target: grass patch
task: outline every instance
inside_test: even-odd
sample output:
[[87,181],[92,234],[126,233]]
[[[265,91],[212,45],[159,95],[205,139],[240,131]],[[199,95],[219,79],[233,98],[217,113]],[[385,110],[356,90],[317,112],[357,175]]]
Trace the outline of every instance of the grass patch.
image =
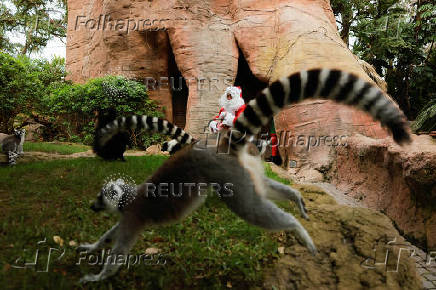
[[[229,281],[236,288],[262,287],[262,268],[270,268],[278,256],[277,251],[279,233],[269,233],[248,224],[234,214],[216,197],[209,197],[205,205],[181,222],[173,225],[144,229],[131,254],[143,254],[148,247],[159,248],[167,261],[166,265],[141,265],[130,268],[122,267],[118,274],[104,282],[87,284],[84,286],[76,284],[80,277],[88,273],[98,273],[101,269],[100,265],[76,265],[80,257],[73,247],[68,245],[71,240],[78,243],[95,241],[117,221],[117,217],[106,214],[96,214],[89,209],[89,200],[93,200],[100,189],[104,179],[111,174],[122,173],[133,178],[136,183],[141,183],[166,160],[166,156],[143,156],[141,157],[127,157],[128,162],[105,162],[97,158],[83,158],[19,164],[11,168],[0,168],[0,215],[1,219],[0,234],[0,284],[12,289],[80,288],[111,289],[123,288],[128,289],[168,289],[191,288],[224,289]],[[64,240],[65,254],[60,261],[56,261],[57,253],[53,251],[49,271],[39,273],[32,269],[16,269],[12,267],[18,257],[24,257],[29,261],[33,259],[38,242],[46,238],[47,242],[40,246],[40,253],[38,270],[44,269],[49,247],[60,248],[52,239],[56,234]],[[287,203],[280,203],[284,207],[295,214],[296,210]],[[267,174],[271,177],[277,179],[275,175],[267,168]]]
[[273,172],[271,167],[270,164],[266,163],[264,163],[265,170],[265,174],[269,177],[287,185],[291,185],[294,183],[290,180],[285,178],[280,177],[274,172]]
[[33,151],[40,152],[55,153],[64,155],[68,155],[76,153],[83,152],[87,151],[91,149],[89,146],[79,144],[69,143],[67,144],[59,143],[37,142],[24,142],[23,149],[25,152],[29,152]]

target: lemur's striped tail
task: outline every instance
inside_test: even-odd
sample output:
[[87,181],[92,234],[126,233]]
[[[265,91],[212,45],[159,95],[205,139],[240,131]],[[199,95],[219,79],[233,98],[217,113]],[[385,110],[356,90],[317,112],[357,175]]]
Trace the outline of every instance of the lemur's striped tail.
[[260,131],[261,127],[267,125],[274,115],[280,111],[284,106],[302,101],[309,98],[319,98],[330,99],[340,103],[355,106],[371,114],[375,120],[379,121],[392,132],[393,138],[397,143],[401,144],[410,142],[410,137],[408,129],[407,120],[402,111],[389,99],[385,95],[379,88],[372,84],[363,80],[355,75],[338,70],[320,69],[314,69],[312,70],[298,72],[274,82],[267,88],[261,91],[256,97],[248,103],[244,111],[237,119],[234,128],[243,133],[252,134],[256,134]]
[[98,155],[108,160],[107,151],[105,147],[110,140],[120,132],[125,132],[129,130],[142,130],[159,133],[169,136],[178,142],[166,142],[162,149],[165,151],[175,152],[183,146],[191,143],[196,140],[182,129],[163,119],[144,115],[134,115],[127,117],[120,117],[101,128],[95,133],[94,148],[94,152]]
[[[245,144],[247,138],[241,138],[244,134],[255,135],[285,106],[302,101],[309,98],[322,98],[357,107],[371,114],[375,120],[379,121],[392,132],[393,138],[397,143],[402,144],[410,142],[407,120],[401,110],[376,86],[352,74],[338,70],[318,69],[298,72],[274,82],[268,87],[263,90],[252,100],[248,103],[244,111],[237,119],[234,126],[240,133],[234,131],[232,147]],[[108,124],[97,132],[94,150],[97,154],[105,158],[104,154],[99,154],[99,152],[111,138],[120,132],[130,129],[142,129],[169,135],[174,139],[165,143],[162,149],[173,153],[187,144],[193,143],[194,138],[183,130],[165,120],[156,117],[142,116],[133,116],[129,117],[122,117]]]

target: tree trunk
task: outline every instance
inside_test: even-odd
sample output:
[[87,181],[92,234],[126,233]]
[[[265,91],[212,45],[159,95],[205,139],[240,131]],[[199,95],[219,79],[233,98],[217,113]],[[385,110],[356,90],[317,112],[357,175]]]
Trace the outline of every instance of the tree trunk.
[[[366,79],[371,80],[338,34],[335,19],[328,0],[228,1],[178,1],[177,8],[159,1],[152,10],[144,1],[134,1],[128,9],[115,0],[102,7],[88,0],[74,1],[69,3],[69,22],[74,24],[78,15],[97,20],[100,14],[107,15],[115,13],[119,19],[128,18],[132,8],[146,15],[153,15],[157,19],[175,15],[187,21],[171,21],[160,23],[167,31],[145,32],[148,36],[144,38],[144,32],[131,31],[124,34],[108,31],[99,34],[83,27],[75,29],[74,25],[68,25],[67,70],[71,72],[68,78],[82,82],[89,77],[101,76],[108,73],[125,75],[132,78],[143,79],[152,76],[155,80],[170,75],[168,62],[172,61],[186,81],[188,98],[186,108],[186,130],[197,135],[201,134],[208,122],[219,109],[218,99],[226,87],[234,83],[238,74],[238,85],[246,88],[268,83],[300,70],[320,67],[338,68],[355,73]],[[286,130],[298,135],[350,135],[357,132],[374,137],[386,137],[386,133],[370,116],[357,110],[330,102],[316,100],[293,106],[283,111],[275,118],[278,131]],[[293,149],[287,153],[301,164],[316,166],[327,162],[330,147],[322,146],[313,150],[298,152]],[[161,96],[164,103],[171,105],[166,98],[173,97],[168,87],[161,86],[158,91],[151,91],[151,95]],[[245,89],[243,93],[244,98],[253,97],[245,95],[251,90]],[[241,63],[247,64],[249,68],[243,67]],[[253,77],[247,76],[250,70]]]
[[350,8],[350,10],[344,11],[341,13],[342,23],[342,28],[340,34],[342,40],[349,48],[349,35],[351,26],[353,19],[353,12]]

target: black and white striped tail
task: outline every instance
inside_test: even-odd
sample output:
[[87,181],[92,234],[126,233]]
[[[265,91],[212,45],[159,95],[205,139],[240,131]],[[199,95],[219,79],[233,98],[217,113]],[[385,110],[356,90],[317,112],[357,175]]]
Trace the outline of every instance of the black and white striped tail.
[[103,152],[107,143],[116,135],[121,132],[125,132],[129,130],[143,130],[168,135],[172,138],[177,141],[178,144],[172,144],[176,142],[166,142],[162,149],[165,151],[175,150],[176,151],[186,144],[190,144],[196,140],[182,129],[163,119],[144,115],[134,115],[127,117],[120,117],[113,121],[97,131],[95,136],[96,140],[94,142],[94,152],[105,159],[107,156],[101,152]]
[[8,165],[12,166],[16,165],[16,161],[19,156],[20,155],[16,152],[12,151],[8,151],[7,153],[8,161]]
[[333,100],[337,102],[357,107],[371,114],[375,120],[380,121],[382,125],[386,127],[391,131],[393,138],[397,143],[402,144],[410,142],[410,136],[408,130],[407,120],[402,111],[389,99],[385,95],[378,87],[368,82],[363,80],[355,75],[338,70],[320,69],[298,72],[274,82],[267,88],[263,90],[252,100],[247,105],[244,111],[236,120],[234,128],[241,132],[250,135],[256,134],[260,131],[261,127],[267,125],[274,115],[287,105],[299,102],[309,98],[321,98]]
[[193,143],[185,143],[183,144],[176,139],[173,139],[169,141],[165,141],[162,146],[162,151],[166,151],[170,153],[171,155],[173,154],[184,147],[184,146]]

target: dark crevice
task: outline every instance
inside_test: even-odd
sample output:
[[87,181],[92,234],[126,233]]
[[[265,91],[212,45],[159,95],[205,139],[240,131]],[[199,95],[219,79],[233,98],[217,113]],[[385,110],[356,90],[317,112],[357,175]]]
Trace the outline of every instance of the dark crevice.
[[173,119],[173,123],[179,127],[184,128],[186,124],[186,118],[187,104],[189,93],[189,89],[177,65],[173,51],[171,46],[169,43],[168,66],[168,81],[171,95],[172,99]]
[[[238,56],[238,69],[236,78],[234,84],[236,86],[240,86],[242,90],[242,93],[245,103],[247,103],[252,99],[254,99],[257,93],[268,86],[268,83],[260,80],[254,75],[249,66],[247,61],[244,56],[242,51],[238,45],[239,58]],[[271,124],[267,124],[269,125],[263,127],[260,134],[268,133],[270,128]],[[267,150],[264,157],[269,157],[271,154],[271,150],[270,146],[267,146]]]
[[246,103],[255,97],[257,92],[265,88],[268,84],[258,79],[252,72],[249,66],[247,61],[244,56],[241,50],[238,45],[239,58],[238,56],[238,69],[236,78],[234,84],[236,86],[240,86],[242,90],[243,96]]

